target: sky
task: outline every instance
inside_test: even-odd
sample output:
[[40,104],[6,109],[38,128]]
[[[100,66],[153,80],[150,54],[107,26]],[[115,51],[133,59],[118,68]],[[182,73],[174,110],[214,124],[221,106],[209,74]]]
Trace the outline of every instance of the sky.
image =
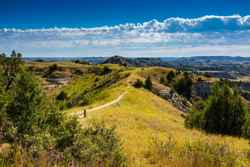
[[110,56],[117,55],[133,57],[190,56],[250,56],[250,0],[154,0],[0,0],[0,52],[10,53],[13,50],[20,52],[27,57],[64,57],[87,56]]

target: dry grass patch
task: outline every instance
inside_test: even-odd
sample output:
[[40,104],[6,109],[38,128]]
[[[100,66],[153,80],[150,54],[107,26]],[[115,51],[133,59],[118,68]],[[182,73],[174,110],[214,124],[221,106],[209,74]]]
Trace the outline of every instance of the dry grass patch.
[[91,119],[103,120],[107,124],[110,126],[115,126],[116,130],[122,141],[124,149],[129,161],[130,166],[155,166],[150,161],[147,155],[153,136],[166,140],[171,135],[176,142],[177,148],[180,148],[191,142],[200,141],[198,140],[215,142],[219,144],[226,144],[232,152],[245,152],[249,149],[248,140],[226,136],[212,135],[208,135],[200,131],[187,129],[184,126],[184,118],[182,117],[180,112],[169,103],[145,90],[141,89],[136,89],[131,87],[127,87],[128,94],[117,104],[105,109],[94,112],[90,118]]

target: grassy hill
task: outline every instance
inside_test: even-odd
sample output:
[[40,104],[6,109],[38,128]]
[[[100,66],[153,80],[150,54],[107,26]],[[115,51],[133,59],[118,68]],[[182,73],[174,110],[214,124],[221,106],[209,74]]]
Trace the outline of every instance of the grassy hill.
[[[111,106],[93,112],[87,113],[87,118],[80,118],[83,126],[93,121],[102,121],[110,127],[116,127],[116,131],[123,144],[124,150],[129,162],[129,166],[210,166],[214,165],[221,166],[249,166],[250,162],[247,156],[249,153],[249,148],[248,141],[244,139],[235,137],[216,135],[209,135],[200,131],[188,129],[184,126],[184,114],[174,107],[167,101],[142,88],[136,89],[130,84],[138,78],[143,79],[150,74],[156,81],[160,74],[164,74],[171,69],[157,68],[148,68],[144,69],[134,68],[121,73],[129,73],[130,75],[120,81],[114,86],[109,87],[102,90],[103,98],[96,98],[94,102],[89,106],[84,106],[87,108],[103,104],[119,96],[122,92],[128,92],[119,102]],[[73,113],[78,112],[84,108],[78,107],[65,111],[68,113]]]

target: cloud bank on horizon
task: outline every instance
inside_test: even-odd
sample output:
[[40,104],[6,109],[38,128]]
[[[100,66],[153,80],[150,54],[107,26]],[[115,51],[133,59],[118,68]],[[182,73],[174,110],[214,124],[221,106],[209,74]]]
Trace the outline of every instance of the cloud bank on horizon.
[[92,28],[58,28],[36,29],[0,29],[0,52],[9,52],[14,49],[24,54],[24,56],[43,56],[47,57],[52,56],[111,56],[116,54],[124,56],[148,56],[152,57],[167,56],[208,56],[212,55],[245,56],[250,56],[250,15],[246,16],[235,15],[229,16],[215,16],[212,15],[189,19],[181,18],[169,18],[161,22],[156,20],[152,20],[144,23],[130,23],[113,26],[107,26]]

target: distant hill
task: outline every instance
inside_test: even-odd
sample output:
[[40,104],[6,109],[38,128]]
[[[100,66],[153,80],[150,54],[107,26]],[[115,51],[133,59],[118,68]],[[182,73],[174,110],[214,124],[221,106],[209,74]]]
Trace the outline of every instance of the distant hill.
[[184,57],[176,59],[176,60],[181,62],[182,61],[213,61],[228,62],[237,62],[250,61],[250,58],[248,57],[232,56],[196,56],[194,57]]
[[130,58],[119,56],[114,56],[107,59],[102,63],[105,64],[119,64],[125,66],[143,67],[150,66],[168,66],[168,64],[167,62],[163,62],[160,58]]

